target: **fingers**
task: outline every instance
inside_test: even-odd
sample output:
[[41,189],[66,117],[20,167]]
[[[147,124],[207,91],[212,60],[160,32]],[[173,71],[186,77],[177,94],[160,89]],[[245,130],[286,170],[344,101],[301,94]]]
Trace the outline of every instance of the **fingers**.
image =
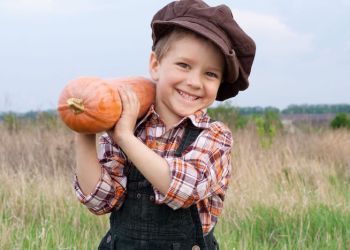
[[123,111],[132,112],[132,113],[137,112],[138,115],[140,103],[137,96],[135,92],[130,88],[124,86],[119,89],[119,93],[122,103]]
[[123,104],[130,104],[128,103],[132,102],[133,98],[133,94],[134,94],[132,90],[127,88],[128,87],[122,87],[119,89],[119,93]]
[[123,86],[118,89],[119,94],[122,104],[122,111],[121,115],[119,119],[115,125],[113,131],[113,140],[118,143],[124,138],[129,136],[133,136],[137,120],[139,113],[140,105],[138,97],[134,91],[130,88]]

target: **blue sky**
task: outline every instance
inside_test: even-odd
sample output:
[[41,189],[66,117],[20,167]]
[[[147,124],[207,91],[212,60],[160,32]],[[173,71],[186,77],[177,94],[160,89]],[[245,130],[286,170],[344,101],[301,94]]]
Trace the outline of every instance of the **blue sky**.
[[[148,76],[148,61],[151,45],[151,35],[150,22],[154,13],[170,1],[158,0],[147,1],[133,0],[124,1],[106,0],[0,0],[0,111],[11,111],[25,112],[31,110],[55,109],[60,92],[68,81],[79,76],[96,76],[106,78],[135,75]],[[350,83],[348,75],[350,71],[350,1],[342,0],[311,0],[307,1],[295,0],[287,1],[267,0],[263,1],[253,0],[220,1],[210,0],[206,2],[211,5],[225,4],[231,7],[235,18],[244,30],[257,42],[257,52],[250,79],[250,87],[229,101],[235,106],[274,106],[282,109],[291,104],[327,104],[350,103]]]

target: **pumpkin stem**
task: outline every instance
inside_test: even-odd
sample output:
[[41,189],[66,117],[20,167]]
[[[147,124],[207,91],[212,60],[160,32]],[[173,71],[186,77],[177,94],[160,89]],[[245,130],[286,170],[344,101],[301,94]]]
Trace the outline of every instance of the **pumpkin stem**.
[[67,103],[69,107],[74,113],[75,114],[79,114],[84,112],[84,107],[83,100],[78,98],[69,98],[68,100],[67,98]]

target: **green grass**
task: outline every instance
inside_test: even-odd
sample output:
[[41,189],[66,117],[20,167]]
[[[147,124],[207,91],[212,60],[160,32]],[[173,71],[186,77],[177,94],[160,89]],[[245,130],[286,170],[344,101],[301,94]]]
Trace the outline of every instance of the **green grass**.
[[[215,232],[222,249],[350,249],[350,212],[322,205],[317,205],[287,213],[281,211],[277,208],[259,205],[253,208],[241,219],[237,213],[230,218],[220,218]],[[0,234],[7,233],[6,242],[1,243],[1,249],[95,249],[108,227],[108,216],[94,216],[78,203],[54,204],[41,200],[41,204],[35,212],[25,211],[25,216],[16,218],[11,211],[2,210],[0,221]]]
[[7,213],[6,211],[2,211],[0,222],[0,234],[8,234],[4,242],[0,243],[1,249],[30,249],[35,250],[40,249],[44,250],[49,249],[96,249],[99,241],[105,232],[108,225],[107,216],[94,216],[79,204],[71,204],[59,205],[59,211],[55,211],[54,204],[47,205],[44,200],[41,206],[43,211],[32,213],[29,208],[25,213],[25,216],[15,218],[12,213]]
[[318,205],[302,210],[298,210],[291,213],[285,213],[276,208],[271,208],[262,206],[258,206],[252,209],[244,219],[237,218],[232,223],[223,218],[217,226],[216,234],[221,246],[227,249],[350,249],[350,213],[339,209],[329,207],[322,205]]

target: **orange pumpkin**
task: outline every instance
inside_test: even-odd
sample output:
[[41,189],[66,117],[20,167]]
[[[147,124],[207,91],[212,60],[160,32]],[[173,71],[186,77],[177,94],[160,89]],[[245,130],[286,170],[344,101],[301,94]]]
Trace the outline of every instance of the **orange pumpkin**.
[[122,85],[127,85],[131,87],[138,97],[140,104],[140,110],[138,118],[144,116],[150,106],[154,101],[155,95],[155,85],[151,80],[141,77],[129,77],[114,79],[103,79],[95,77],[80,77],[69,82],[62,91],[59,98],[58,107],[58,111],[59,115],[66,125],[73,130],[80,133],[92,134],[101,132],[112,128],[119,119],[122,111],[122,106],[118,91],[118,87]]

